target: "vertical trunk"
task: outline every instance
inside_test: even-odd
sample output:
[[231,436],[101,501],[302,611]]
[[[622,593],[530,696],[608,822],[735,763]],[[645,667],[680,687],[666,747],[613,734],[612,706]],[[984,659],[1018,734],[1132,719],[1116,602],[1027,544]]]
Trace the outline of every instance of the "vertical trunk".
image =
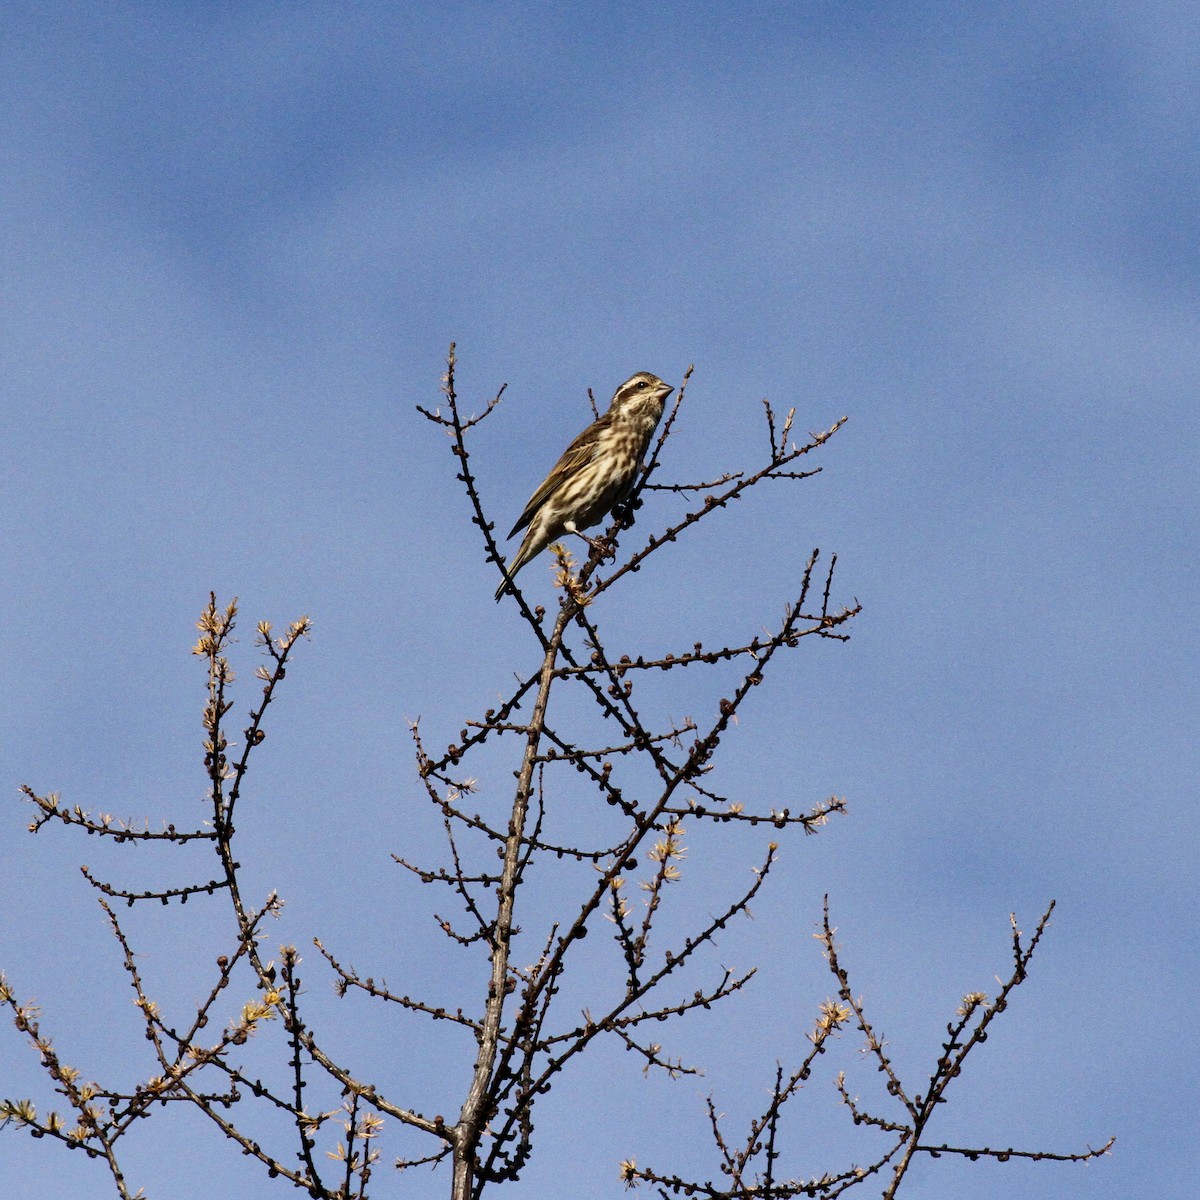
[[474,1176],[475,1145],[471,1145],[464,1153],[463,1148],[456,1146],[453,1161],[453,1174],[451,1200],[471,1200]]
[[560,612],[541,664],[538,693],[530,719],[509,826],[498,893],[497,916],[492,928],[491,973],[479,1050],[470,1089],[455,1129],[452,1200],[471,1200],[474,1189],[480,1143],[487,1117],[487,1107],[507,991],[515,895],[523,834],[533,783],[533,775],[557,657],[570,613],[564,610]]

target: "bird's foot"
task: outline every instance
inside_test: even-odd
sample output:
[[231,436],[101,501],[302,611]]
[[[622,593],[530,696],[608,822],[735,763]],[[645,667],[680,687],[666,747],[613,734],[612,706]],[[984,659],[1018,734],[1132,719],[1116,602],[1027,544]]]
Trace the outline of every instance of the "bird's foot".
[[588,544],[592,552],[596,555],[599,562],[615,558],[616,552],[609,540],[603,537],[591,537],[579,531],[572,531]]

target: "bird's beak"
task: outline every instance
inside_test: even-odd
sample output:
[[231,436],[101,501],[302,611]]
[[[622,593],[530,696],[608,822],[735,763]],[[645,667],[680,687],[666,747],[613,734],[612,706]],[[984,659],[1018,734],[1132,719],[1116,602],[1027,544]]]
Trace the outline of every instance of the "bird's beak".
[[664,384],[659,391],[660,396],[664,401],[675,389],[672,387]]

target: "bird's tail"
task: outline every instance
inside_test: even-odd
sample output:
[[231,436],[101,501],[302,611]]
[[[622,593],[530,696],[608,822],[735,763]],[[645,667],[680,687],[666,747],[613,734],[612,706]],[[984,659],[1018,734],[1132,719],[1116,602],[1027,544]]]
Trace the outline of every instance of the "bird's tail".
[[539,537],[536,527],[531,526],[519,548],[506,565],[501,568],[505,577],[495,593],[495,600],[498,602],[506,592],[514,590],[513,580],[519,570],[542,550],[547,543],[543,538]]
[[511,568],[503,566],[501,568],[504,573],[504,578],[496,590],[494,598],[498,603],[507,591],[513,590],[512,578],[521,565],[518,561],[519,555],[513,560],[514,565]]

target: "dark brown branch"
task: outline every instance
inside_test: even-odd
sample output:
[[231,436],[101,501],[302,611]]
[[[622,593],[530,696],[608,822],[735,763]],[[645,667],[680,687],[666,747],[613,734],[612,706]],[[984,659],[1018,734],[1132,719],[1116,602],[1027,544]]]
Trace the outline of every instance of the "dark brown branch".
[[124,900],[131,907],[136,901],[157,900],[164,905],[173,899],[179,899],[184,904],[191,895],[211,895],[229,885],[227,880],[212,880],[205,884],[184,886],[159,890],[150,890],[135,892],[119,889],[94,877],[90,872],[88,866],[80,866],[81,873],[94,888],[111,898]]
[[42,797],[26,785],[21,785],[20,790],[26,799],[40,809],[40,813],[28,826],[29,832],[36,833],[50,820],[58,820],[67,825],[81,828],[87,833],[114,838],[117,842],[138,841],[164,841],[179,844],[197,840],[214,840],[216,835],[212,830],[177,831],[173,825],[165,825],[161,832],[135,828],[128,822],[115,822],[109,814],[102,814],[97,820],[78,805],[69,810],[59,807],[60,797],[56,792]]

